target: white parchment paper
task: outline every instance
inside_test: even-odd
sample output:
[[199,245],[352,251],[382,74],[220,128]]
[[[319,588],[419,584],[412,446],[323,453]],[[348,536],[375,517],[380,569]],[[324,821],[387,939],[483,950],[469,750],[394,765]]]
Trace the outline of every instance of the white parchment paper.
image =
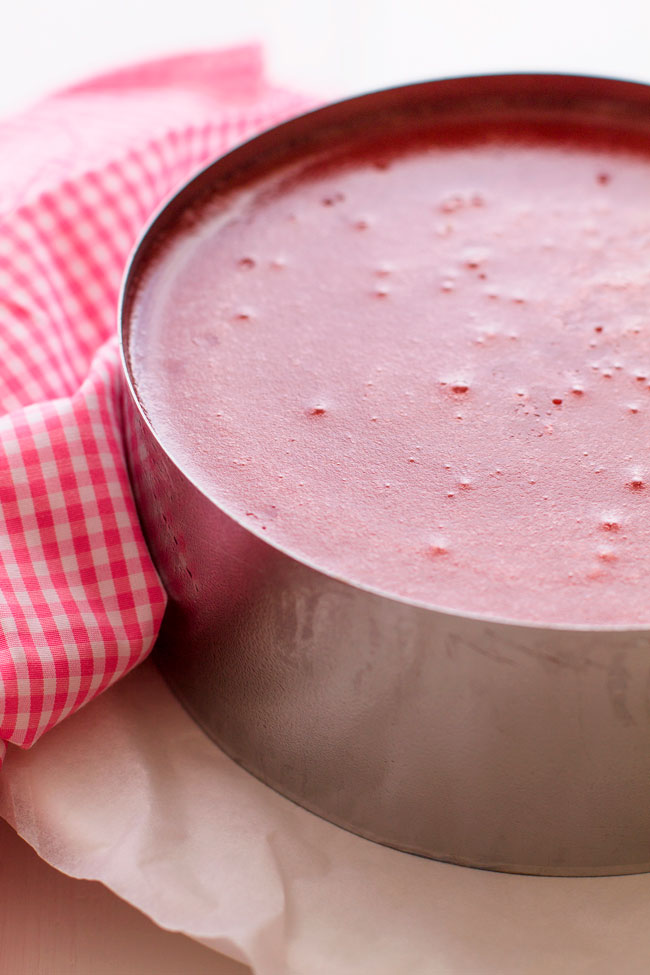
[[73,876],[98,880],[158,922],[252,966],[257,975],[522,975],[635,975],[650,972],[650,875],[585,879],[532,878],[497,874],[428,861],[380,847],[326,823],[268,789],[229,760],[186,715],[150,661],[42,739],[30,752],[10,750],[0,776],[0,811],[48,863]]

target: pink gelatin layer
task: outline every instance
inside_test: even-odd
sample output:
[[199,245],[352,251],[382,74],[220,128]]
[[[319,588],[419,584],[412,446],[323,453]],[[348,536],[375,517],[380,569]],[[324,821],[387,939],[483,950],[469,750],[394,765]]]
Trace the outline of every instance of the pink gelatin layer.
[[524,126],[500,122],[453,126],[413,138],[309,155],[198,211],[191,229],[175,231],[142,280],[134,313],[130,355],[139,396],[163,445],[203,490],[268,541],[336,576],[438,607],[524,621],[583,624],[649,624],[650,614],[650,154],[634,137],[592,128],[570,129],[533,120]]

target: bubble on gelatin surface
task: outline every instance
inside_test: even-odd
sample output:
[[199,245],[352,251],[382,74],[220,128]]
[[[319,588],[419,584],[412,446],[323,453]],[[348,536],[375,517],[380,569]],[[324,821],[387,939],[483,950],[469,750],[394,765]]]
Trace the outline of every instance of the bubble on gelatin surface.
[[429,554],[433,557],[438,557],[447,555],[449,549],[447,540],[441,536],[434,536],[430,542],[428,548]]
[[248,322],[252,320],[254,316],[254,313],[251,307],[242,306],[236,310],[233,316],[234,321],[239,322]]
[[612,563],[616,561],[618,557],[615,550],[609,547],[601,547],[597,553],[598,558],[601,562]]
[[631,490],[635,492],[639,492],[645,489],[646,483],[643,473],[638,470],[631,471],[626,482],[626,486]]
[[335,191],[322,197],[321,202],[324,207],[333,207],[345,201],[345,195],[339,191]]
[[441,379],[439,382],[441,389],[454,396],[460,399],[470,392],[470,383],[468,380],[461,378],[449,379]]

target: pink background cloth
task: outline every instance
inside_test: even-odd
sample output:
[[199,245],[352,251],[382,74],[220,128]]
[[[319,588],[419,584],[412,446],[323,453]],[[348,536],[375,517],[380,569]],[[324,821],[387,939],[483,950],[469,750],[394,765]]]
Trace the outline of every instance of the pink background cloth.
[[258,48],[247,47],[163,59],[114,72],[54,95],[21,116],[0,125],[0,555],[0,760],[7,741],[26,747],[64,717],[86,703],[143,659],[152,647],[164,612],[166,598],[146,549],[130,490],[121,434],[119,349],[115,335],[118,292],[128,255],[147,218],[176,187],[210,159],[251,134],[307,107],[305,99],[266,83]]

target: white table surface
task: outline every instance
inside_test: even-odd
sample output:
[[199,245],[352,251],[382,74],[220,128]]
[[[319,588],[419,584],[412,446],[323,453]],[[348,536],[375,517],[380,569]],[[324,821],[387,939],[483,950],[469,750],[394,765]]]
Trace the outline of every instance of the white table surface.
[[[620,0],[615,4],[591,0],[547,0],[538,4],[517,0],[271,0],[100,0],[96,4],[83,0],[1,0],[0,59],[3,83],[0,87],[0,116],[15,112],[53,88],[134,59],[258,39],[266,46],[270,73],[275,80],[318,93],[335,95],[429,77],[486,71],[559,70],[650,79],[650,4],[645,0]],[[5,824],[0,822],[0,975],[243,975],[247,970],[178,935],[165,933],[100,885],[64,877],[48,866]]]
[[264,41],[272,74],[280,81],[327,93],[349,92],[428,77],[496,70],[561,70],[650,78],[650,4],[645,0],[553,0],[389,0],[182,0],[96,0],[1,0],[0,49],[3,83],[0,87],[0,116],[30,101],[46,90],[136,58],[256,39]]

